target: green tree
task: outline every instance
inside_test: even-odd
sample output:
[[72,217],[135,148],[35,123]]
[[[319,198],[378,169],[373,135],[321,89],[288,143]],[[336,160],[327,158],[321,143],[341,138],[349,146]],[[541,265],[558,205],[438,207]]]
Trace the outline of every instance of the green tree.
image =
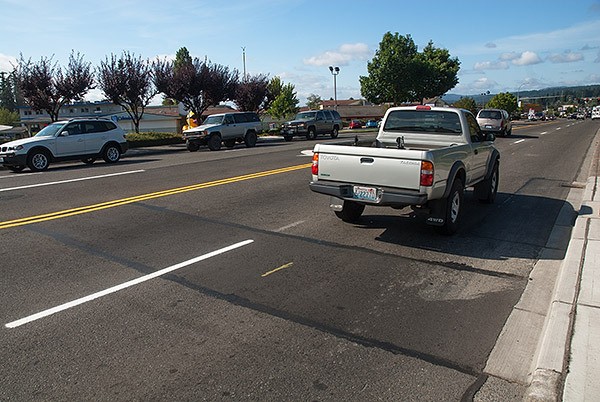
[[15,91],[14,78],[15,74],[13,73],[0,72],[0,108],[7,109],[12,112],[16,110],[17,103],[16,102],[16,95]]
[[0,125],[5,125],[14,126],[18,124],[20,119],[19,115],[17,112],[4,108],[0,108]]
[[284,119],[288,117],[292,116],[297,113],[298,109],[297,105],[299,102],[294,91],[294,86],[290,83],[282,86],[281,91],[272,103],[270,108],[267,112],[275,119]]
[[398,104],[415,101],[422,102],[423,98],[441,95],[454,87],[458,81],[457,75],[460,64],[457,58],[451,58],[448,50],[435,48],[431,40],[421,54],[410,35],[403,36],[386,32],[374,57],[367,65],[368,76],[360,76],[361,94],[369,101],[377,104],[386,103]]
[[186,47],[182,47],[177,51],[176,56],[174,62],[174,68],[177,69],[181,68],[183,66],[191,66],[193,61]]
[[517,101],[516,97],[512,94],[508,92],[504,93],[500,93],[495,95],[486,105],[487,108],[503,109],[507,111],[511,116],[518,108]]
[[307,98],[307,107],[312,110],[318,109],[320,105],[322,102],[322,100],[320,96],[314,94],[310,94]]
[[264,110],[265,104],[267,101],[267,95],[269,80],[266,75],[260,74],[253,76],[247,74],[237,86],[233,100],[239,110],[248,111],[257,111]]
[[477,114],[477,107],[476,103],[474,99],[470,97],[462,97],[452,105],[455,107],[465,109],[470,111],[474,114]]

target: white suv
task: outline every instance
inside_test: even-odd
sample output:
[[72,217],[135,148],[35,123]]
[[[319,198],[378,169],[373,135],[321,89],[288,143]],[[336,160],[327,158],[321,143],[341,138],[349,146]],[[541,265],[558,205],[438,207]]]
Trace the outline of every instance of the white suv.
[[0,145],[0,164],[15,172],[19,172],[28,167],[33,171],[42,171],[47,169],[50,163],[67,160],[80,160],[87,164],[91,164],[100,156],[106,163],[113,163],[118,161],[121,155],[127,151],[128,145],[124,131],[112,121],[105,119],[70,119],[72,120],[55,122],[45,127],[34,136],[5,143]]

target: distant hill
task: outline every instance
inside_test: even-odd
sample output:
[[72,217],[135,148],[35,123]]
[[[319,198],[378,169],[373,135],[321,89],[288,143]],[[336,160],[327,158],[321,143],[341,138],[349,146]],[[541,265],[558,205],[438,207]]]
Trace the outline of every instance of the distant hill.
[[[569,102],[575,99],[600,97],[600,85],[589,85],[587,86],[563,87],[552,87],[538,90],[520,91],[519,96],[522,98],[532,98],[548,96],[555,96],[564,102]],[[463,97],[467,96],[473,98],[477,104],[478,103],[486,102],[496,94],[484,95],[469,95],[447,94],[441,98],[446,102],[451,104]],[[512,92],[515,96],[517,95],[516,91]]]

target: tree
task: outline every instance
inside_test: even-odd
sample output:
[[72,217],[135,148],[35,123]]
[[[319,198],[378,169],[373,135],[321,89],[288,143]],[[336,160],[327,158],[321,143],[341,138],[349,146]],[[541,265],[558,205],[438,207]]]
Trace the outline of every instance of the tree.
[[239,75],[237,70],[230,71],[228,67],[212,63],[208,61],[201,61],[197,58],[185,57],[185,53],[180,49],[182,56],[179,63],[157,59],[152,66],[154,73],[154,84],[159,92],[163,93],[167,97],[183,103],[186,108],[199,116],[209,107],[218,105],[222,101],[233,99],[238,83]]
[[270,108],[267,112],[275,119],[279,119],[286,118],[293,115],[297,113],[298,109],[297,104],[298,106],[299,101],[296,97],[293,84],[289,83],[282,86],[281,91],[272,103]]
[[474,114],[475,116],[477,113],[477,107],[476,103],[474,99],[470,97],[462,97],[452,105],[455,107],[460,108],[462,108],[468,110]]
[[283,83],[279,77],[276,76],[272,78],[267,87],[266,100],[264,108],[265,110],[269,110],[272,104],[275,100],[281,93],[283,88]]
[[0,108],[0,125],[5,125],[14,126],[18,124],[20,119],[19,113],[10,110],[5,108]]
[[0,72],[0,108],[3,108],[13,112],[17,109],[16,97],[14,81],[15,74],[13,73]]
[[49,114],[52,121],[56,121],[62,106],[68,102],[83,100],[84,95],[90,90],[94,88],[94,78],[90,63],[86,63],[80,54],[75,55],[72,51],[65,73],[57,63],[53,63],[51,58],[42,57],[38,63],[34,63],[21,57],[16,70],[17,83],[22,97],[29,106],[36,110],[44,110]]
[[130,117],[134,125],[135,132],[139,134],[139,124],[143,116],[145,109],[149,104],[152,99],[157,93],[153,85],[151,64],[146,60],[142,60],[141,56],[137,58],[134,54],[124,51],[119,59],[113,54],[102,61],[98,71],[98,78],[99,86],[104,95],[112,102],[123,107]]
[[458,81],[457,76],[460,63],[457,58],[450,58],[448,50],[435,48],[431,40],[422,53],[418,53],[418,49],[410,35],[401,36],[397,33],[393,34],[386,32],[374,57],[367,65],[369,76],[360,76],[361,94],[369,101],[377,104],[386,103],[398,104],[415,101],[422,102],[423,98],[441,95],[454,87]]
[[235,92],[234,102],[239,109],[245,111],[258,111],[263,110],[267,101],[267,95],[269,80],[266,75],[258,74],[260,75],[252,76],[247,75],[238,85]]
[[518,109],[517,99],[512,93],[507,92],[505,93],[500,93],[496,95],[487,103],[486,107],[490,108],[503,109],[507,111],[510,116]]
[[318,109],[320,105],[322,102],[322,100],[320,96],[314,94],[310,94],[307,98],[307,107],[312,110]]

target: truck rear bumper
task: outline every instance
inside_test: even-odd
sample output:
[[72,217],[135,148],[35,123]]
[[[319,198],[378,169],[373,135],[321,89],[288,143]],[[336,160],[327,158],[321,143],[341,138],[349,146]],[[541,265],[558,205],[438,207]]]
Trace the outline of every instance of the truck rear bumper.
[[342,183],[332,183],[310,182],[309,186],[311,190],[315,192],[332,196],[342,199],[363,203],[368,205],[400,207],[412,205],[424,205],[427,201],[427,194],[417,193],[409,193],[405,191],[382,187],[376,187],[379,194],[377,201],[372,201],[357,199],[354,196],[353,185]]

